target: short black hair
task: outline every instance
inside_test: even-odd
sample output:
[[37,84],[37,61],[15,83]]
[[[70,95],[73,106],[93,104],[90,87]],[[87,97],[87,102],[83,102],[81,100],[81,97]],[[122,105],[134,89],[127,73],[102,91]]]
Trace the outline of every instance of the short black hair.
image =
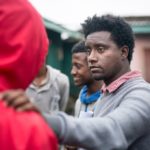
[[90,34],[96,32],[103,31],[107,31],[111,33],[112,40],[119,46],[117,47],[121,47],[127,45],[129,49],[128,59],[129,63],[131,61],[134,47],[134,35],[131,27],[130,26],[122,17],[110,15],[104,15],[100,17],[99,17],[95,15],[92,18],[88,17],[82,25],[83,31],[85,38]]
[[72,50],[72,53],[85,52],[87,52],[85,46],[85,41],[80,41],[73,46],[71,52]]

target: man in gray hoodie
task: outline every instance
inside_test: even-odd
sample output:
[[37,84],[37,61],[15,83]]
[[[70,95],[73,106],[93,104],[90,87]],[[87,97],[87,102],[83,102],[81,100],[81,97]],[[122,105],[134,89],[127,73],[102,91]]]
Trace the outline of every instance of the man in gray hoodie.
[[63,113],[59,113],[54,116],[45,116],[49,124],[54,130],[60,142],[65,144],[79,146],[91,150],[138,150],[149,150],[150,142],[150,136],[149,132],[150,122],[150,88],[149,84],[145,82],[141,75],[138,71],[130,71],[130,63],[132,56],[134,45],[134,38],[133,33],[131,28],[122,18],[110,15],[106,15],[101,17],[95,16],[89,18],[82,24],[83,30],[85,37],[85,45],[87,49],[89,66],[91,70],[93,77],[97,80],[104,80],[105,85],[102,89],[103,95],[97,104],[94,114],[94,118],[84,119],[76,119]]
[[102,89],[103,95],[97,103],[93,118],[75,118],[68,115],[62,112],[60,112],[55,115],[49,115],[43,114],[48,123],[50,127],[52,127],[58,138],[60,143],[63,143],[68,145],[72,145],[90,150],[149,150],[150,144],[150,85],[146,82],[144,80],[141,75],[138,71],[131,71],[130,66],[134,45],[134,38],[133,33],[131,28],[122,18],[114,16],[108,15],[101,16],[103,17],[93,16],[92,18],[88,18],[82,25],[85,38],[85,45],[87,50],[88,56],[88,63],[93,76],[97,80],[103,80],[105,84]]

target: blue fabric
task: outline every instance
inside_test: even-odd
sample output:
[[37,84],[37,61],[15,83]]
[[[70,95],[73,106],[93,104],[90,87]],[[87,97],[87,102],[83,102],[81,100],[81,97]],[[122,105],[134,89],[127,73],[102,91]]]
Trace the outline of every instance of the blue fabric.
[[80,97],[80,101],[85,104],[86,104],[86,105],[91,103],[97,101],[97,100],[100,96],[101,94],[100,90],[96,92],[89,96],[87,96],[87,86],[85,85],[81,90]]

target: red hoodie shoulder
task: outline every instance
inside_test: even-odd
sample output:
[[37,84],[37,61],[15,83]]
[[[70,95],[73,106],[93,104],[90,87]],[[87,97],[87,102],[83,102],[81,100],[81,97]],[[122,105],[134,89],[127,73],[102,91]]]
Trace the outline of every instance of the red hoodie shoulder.
[[[57,150],[57,141],[56,137],[49,127],[47,125],[41,116],[33,112],[17,112],[10,108],[5,107],[1,101],[0,106],[0,114],[4,114],[2,115],[0,115],[0,134],[1,132],[0,141],[0,148],[3,150]],[[8,143],[9,140],[9,145]]]

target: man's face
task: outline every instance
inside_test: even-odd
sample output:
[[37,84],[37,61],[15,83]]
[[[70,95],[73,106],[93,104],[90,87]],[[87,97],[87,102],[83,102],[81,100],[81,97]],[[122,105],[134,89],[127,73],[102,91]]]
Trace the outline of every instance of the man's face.
[[97,80],[104,80],[106,84],[108,84],[113,81],[118,77],[120,70],[121,72],[122,66],[121,55],[121,51],[115,43],[111,38],[111,36],[110,32],[102,31],[100,32],[95,32],[91,34],[88,35],[85,42],[85,45],[87,49],[88,57],[88,61],[90,69],[92,73],[92,76]]
[[80,52],[72,54],[72,66],[71,73],[73,77],[74,81],[74,84],[77,86],[82,86],[86,84],[92,80],[93,80],[90,70],[88,66],[87,57],[87,53],[83,52]]

